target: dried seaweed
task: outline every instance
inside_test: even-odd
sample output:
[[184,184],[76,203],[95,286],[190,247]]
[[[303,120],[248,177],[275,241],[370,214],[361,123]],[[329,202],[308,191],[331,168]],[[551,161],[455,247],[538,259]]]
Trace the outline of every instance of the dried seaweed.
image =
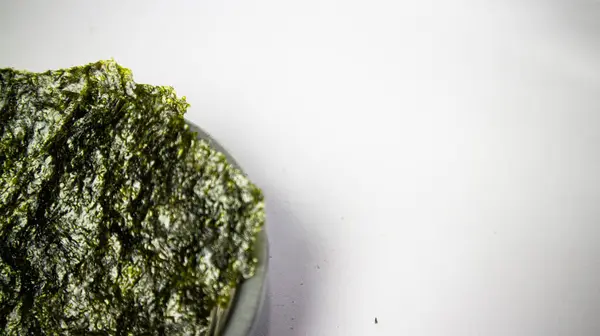
[[172,88],[134,83],[130,71],[111,61],[102,61],[81,67],[38,73],[0,69],[0,330],[6,335],[205,335],[211,322],[211,310],[229,301],[231,291],[242,279],[252,276],[256,262],[253,255],[254,239],[264,222],[263,195],[241,172],[230,165],[224,157],[190,131],[183,117],[188,105],[184,98],[178,98]]

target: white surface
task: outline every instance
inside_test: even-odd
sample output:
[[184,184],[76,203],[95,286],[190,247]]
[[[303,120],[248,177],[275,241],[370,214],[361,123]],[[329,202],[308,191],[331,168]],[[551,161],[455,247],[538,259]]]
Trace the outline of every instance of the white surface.
[[268,199],[268,228],[272,246],[270,335],[545,335],[600,335],[600,52],[599,2],[590,0],[530,1],[425,0],[421,1],[240,0],[187,2],[47,1],[38,2],[4,1],[0,6],[0,65],[37,70],[71,66],[111,57],[133,70],[136,81],[174,86],[193,105],[187,117],[219,138],[264,190]]

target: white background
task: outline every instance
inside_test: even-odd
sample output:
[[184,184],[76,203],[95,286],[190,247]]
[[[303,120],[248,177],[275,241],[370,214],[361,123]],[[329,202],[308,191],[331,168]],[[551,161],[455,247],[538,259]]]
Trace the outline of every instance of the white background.
[[190,2],[176,1],[2,1],[0,8],[0,65],[37,71],[78,65],[110,57],[132,69],[137,82],[174,86],[192,105],[187,117],[218,138],[264,190],[268,201],[268,230],[272,249],[269,335],[511,335],[600,335],[600,3],[592,0],[539,1],[429,0],[414,1],[320,0],[215,0]]

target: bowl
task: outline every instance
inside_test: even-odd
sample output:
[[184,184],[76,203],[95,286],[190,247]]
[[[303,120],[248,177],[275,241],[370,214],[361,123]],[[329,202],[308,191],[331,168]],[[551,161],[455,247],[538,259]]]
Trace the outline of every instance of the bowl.
[[[241,281],[236,288],[228,305],[222,308],[215,308],[212,313],[213,321],[208,335],[213,336],[247,336],[251,335],[257,327],[262,313],[266,295],[268,262],[268,241],[265,227],[257,236],[255,252],[258,262],[254,276],[248,279]],[[206,141],[215,149],[224,154],[228,161],[235,167],[243,172],[240,166],[224,147],[217,142],[210,134],[191,122],[187,121],[191,131],[196,133],[198,138]]]

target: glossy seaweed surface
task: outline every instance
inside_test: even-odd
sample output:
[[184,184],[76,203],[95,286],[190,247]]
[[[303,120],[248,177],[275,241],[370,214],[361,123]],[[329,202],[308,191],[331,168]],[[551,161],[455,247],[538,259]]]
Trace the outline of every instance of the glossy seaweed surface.
[[215,307],[227,305],[233,288],[243,279],[251,276],[256,266],[253,250],[256,236],[264,222],[263,198],[259,189],[206,142],[198,140],[183,118],[188,105],[184,98],[178,98],[172,88],[134,83],[130,71],[111,61],[103,61],[80,67],[38,73],[0,69],[0,335],[206,335],[210,332],[211,314]]

